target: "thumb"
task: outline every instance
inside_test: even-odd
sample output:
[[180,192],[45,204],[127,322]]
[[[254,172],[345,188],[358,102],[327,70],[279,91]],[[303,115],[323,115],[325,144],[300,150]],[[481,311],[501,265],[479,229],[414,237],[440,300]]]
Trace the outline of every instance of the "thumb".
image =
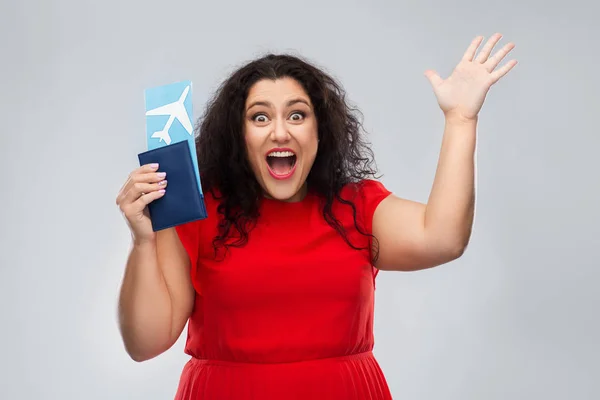
[[429,80],[431,84],[434,88],[439,85],[443,82],[443,79],[438,75],[436,71],[432,70],[426,70],[424,73],[425,77]]

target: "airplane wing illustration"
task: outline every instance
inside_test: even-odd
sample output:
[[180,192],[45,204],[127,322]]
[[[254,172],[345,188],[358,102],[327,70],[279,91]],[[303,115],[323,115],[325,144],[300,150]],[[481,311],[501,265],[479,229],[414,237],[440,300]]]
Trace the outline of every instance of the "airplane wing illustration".
[[179,100],[175,102],[152,109],[146,112],[146,115],[153,116],[160,116],[165,115],[174,116],[179,121],[189,134],[191,134],[193,129],[192,124],[189,117],[186,109],[184,103],[189,91],[189,85],[184,90]]
[[151,116],[157,116],[170,115],[175,114],[176,108],[177,103],[171,103],[166,105],[155,108],[146,112],[146,115]]
[[193,129],[192,124],[183,103],[177,103],[177,107],[174,113],[175,119],[176,117],[189,134],[191,134]]

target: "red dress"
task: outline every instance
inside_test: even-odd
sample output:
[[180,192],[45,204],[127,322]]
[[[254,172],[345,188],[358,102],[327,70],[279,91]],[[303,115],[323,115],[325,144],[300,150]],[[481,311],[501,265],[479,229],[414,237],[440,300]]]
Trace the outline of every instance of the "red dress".
[[[231,249],[224,260],[214,260],[213,238],[217,232],[217,201],[206,192],[207,219],[177,226],[177,232],[192,261],[191,277],[196,291],[195,306],[189,321],[185,352],[192,357],[183,369],[175,400],[295,400],[339,399],[344,400],[384,400],[392,399],[385,378],[373,354],[373,326],[375,269],[372,265],[369,251],[352,249],[336,231],[327,224],[321,213],[317,195],[309,193],[302,202],[288,203],[267,199],[261,201],[259,218],[244,247]],[[370,233],[374,209],[390,192],[373,179],[344,187],[341,197],[353,200],[356,205],[358,222]],[[349,238],[356,247],[368,247],[369,239],[355,230],[351,208],[341,203],[334,203],[334,213],[346,229]]]

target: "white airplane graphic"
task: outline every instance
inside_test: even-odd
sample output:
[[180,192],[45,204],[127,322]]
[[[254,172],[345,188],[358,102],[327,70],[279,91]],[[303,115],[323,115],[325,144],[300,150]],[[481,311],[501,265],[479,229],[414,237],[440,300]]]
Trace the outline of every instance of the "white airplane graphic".
[[192,134],[192,125],[186,109],[184,105],[184,102],[189,92],[190,87],[187,85],[179,99],[175,102],[155,108],[146,112],[147,116],[169,115],[169,118],[164,127],[163,130],[154,132],[151,136],[151,138],[159,138],[160,141],[164,141],[168,146],[171,142],[171,138],[169,132],[169,130],[176,117],[178,120],[190,135]]

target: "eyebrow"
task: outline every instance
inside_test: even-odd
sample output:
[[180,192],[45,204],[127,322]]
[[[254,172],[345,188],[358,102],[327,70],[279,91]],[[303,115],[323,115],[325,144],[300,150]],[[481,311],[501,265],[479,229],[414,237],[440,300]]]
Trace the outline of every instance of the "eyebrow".
[[[266,101],[256,101],[254,102],[253,102],[248,106],[246,110],[248,110],[256,106],[262,106],[270,108],[272,105],[270,102]],[[286,107],[289,107],[295,104],[300,103],[306,104],[306,105],[310,107],[310,105],[305,99],[301,98],[290,99],[286,104]]]

